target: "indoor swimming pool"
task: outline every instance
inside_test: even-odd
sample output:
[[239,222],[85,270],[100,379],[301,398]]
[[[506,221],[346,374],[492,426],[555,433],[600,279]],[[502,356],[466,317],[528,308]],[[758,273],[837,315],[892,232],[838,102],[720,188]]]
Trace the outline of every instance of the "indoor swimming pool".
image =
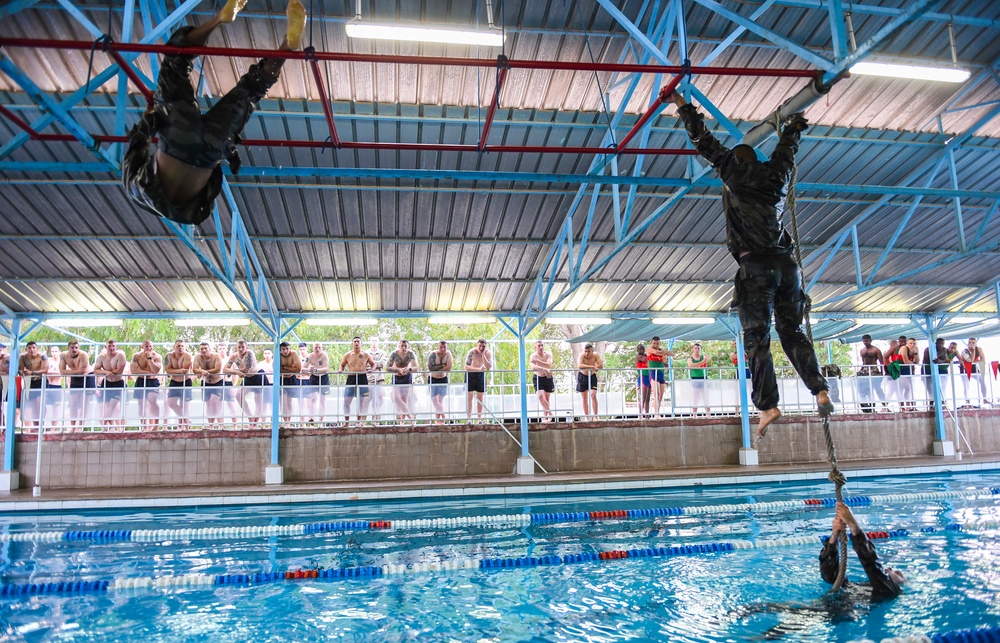
[[[829,600],[817,566],[821,535],[829,532],[833,512],[831,483],[775,483],[751,486],[693,487],[656,491],[386,502],[278,505],[156,511],[16,514],[0,515],[0,623],[5,640],[44,641],[404,641],[850,641],[1000,626],[1000,472],[850,480],[846,493],[860,522],[871,534],[883,560],[905,571],[910,580],[898,600],[872,604],[866,598]],[[859,583],[866,578],[852,551],[847,577]]]

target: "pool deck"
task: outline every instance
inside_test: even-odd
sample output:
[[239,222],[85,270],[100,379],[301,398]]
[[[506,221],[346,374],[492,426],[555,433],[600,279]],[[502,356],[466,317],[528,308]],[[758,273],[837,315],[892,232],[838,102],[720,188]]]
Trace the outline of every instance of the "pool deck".
[[[65,489],[42,490],[36,498],[31,488],[0,494],[0,513],[96,509],[118,509],[330,502],[397,500],[428,498],[479,498],[489,496],[516,496],[553,493],[611,492],[616,491],[822,480],[830,473],[827,464],[818,464],[710,467],[664,470],[494,476],[399,481],[395,480],[335,483],[309,483],[212,487],[205,486],[116,488],[79,490]],[[1000,455],[963,458],[926,457],[844,463],[842,470],[848,478],[995,471],[1000,485]]]

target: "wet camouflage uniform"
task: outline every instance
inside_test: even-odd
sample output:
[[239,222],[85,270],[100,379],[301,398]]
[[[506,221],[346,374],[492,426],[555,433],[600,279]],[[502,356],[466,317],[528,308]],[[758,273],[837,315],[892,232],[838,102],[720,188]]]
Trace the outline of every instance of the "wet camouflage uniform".
[[[236,86],[202,116],[190,79],[194,57],[172,54],[164,57],[158,79],[154,110],[147,112],[129,134],[129,145],[122,167],[124,189],[129,197],[145,210],[179,223],[198,225],[211,216],[215,199],[220,192],[222,180],[221,162],[228,161],[234,174],[238,173],[240,161],[236,147],[240,134],[257,104],[277,80],[283,60],[274,59],[263,60],[253,66],[241,77]],[[207,185],[198,196],[188,203],[170,203],[163,193],[156,175],[155,152],[150,148],[153,136],[158,136],[158,148],[171,156],[196,167],[213,169]],[[189,46],[185,36],[194,28],[184,27],[173,34],[167,44],[176,47]]]
[[710,162],[723,181],[723,207],[726,218],[728,248],[741,267],[735,276],[735,291],[733,306],[738,308],[753,385],[752,401],[758,409],[767,410],[778,406],[779,394],[770,349],[770,325],[773,310],[776,330],[786,355],[813,395],[829,388],[820,371],[814,349],[803,331],[804,295],[801,284],[801,272],[793,256],[794,244],[781,222],[786,200],[786,191],[802,129],[806,127],[804,119],[793,117],[785,128],[768,162],[738,163],[730,149],[720,144],[704,125],[702,115],[689,103],[678,110],[698,153]]

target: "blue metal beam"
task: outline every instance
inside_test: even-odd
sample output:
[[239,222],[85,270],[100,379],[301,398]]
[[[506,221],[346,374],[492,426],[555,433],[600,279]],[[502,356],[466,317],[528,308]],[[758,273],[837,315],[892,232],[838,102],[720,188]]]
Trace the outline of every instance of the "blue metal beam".
[[625,16],[611,0],[597,0],[598,4],[622,26],[631,37],[640,44],[646,53],[663,65],[672,65],[665,53],[638,28],[629,18]]
[[19,85],[34,101],[50,114],[68,131],[96,155],[102,159],[114,169],[118,169],[118,162],[98,145],[94,140],[76,121],[70,114],[44,92],[21,70],[5,55],[0,52],[0,69]]
[[832,67],[827,67],[823,78],[824,82],[829,82],[848,69],[855,63],[867,57],[874,49],[899,28],[926,11],[932,3],[937,3],[941,0],[911,0],[907,7],[889,22],[878,30],[870,37],[860,44],[856,50],[843,57],[838,59]]
[[[768,41],[780,46],[817,68],[827,70],[833,66],[833,62],[816,54],[812,51],[801,45],[792,41],[786,37],[760,26],[753,21],[726,8],[713,0],[694,0],[708,9]],[[926,2],[930,0],[922,0]]]
[[828,6],[828,21],[830,25],[832,42],[834,55],[834,59],[838,60],[844,57],[848,52],[846,28],[844,16],[843,4],[841,0],[830,0]]
[[4,6],[0,8],[0,19],[4,19],[23,10],[27,9],[38,3],[41,0],[12,0]]
[[971,248],[976,248],[979,242],[1000,205],[1000,200],[996,200],[983,219],[970,245]]
[[[697,66],[708,66],[713,61],[730,46],[746,31],[746,27],[740,25],[728,36],[720,43],[714,47],[712,51],[699,62]],[[776,0],[766,0],[749,17],[750,21],[754,22],[764,14],[769,8],[775,4]]]
[[[967,15],[931,12],[926,12],[917,17],[924,20],[975,26],[1000,29],[1000,20]],[[894,18],[901,16],[906,11],[894,7],[871,4],[851,3],[846,3],[842,5],[844,11],[853,13],[873,15]],[[830,0],[777,0],[777,5],[821,10],[825,9]]]

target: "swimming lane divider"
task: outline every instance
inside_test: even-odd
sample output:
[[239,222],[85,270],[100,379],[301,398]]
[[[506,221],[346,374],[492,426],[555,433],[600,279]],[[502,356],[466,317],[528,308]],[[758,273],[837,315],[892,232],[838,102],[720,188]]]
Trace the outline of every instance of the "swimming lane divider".
[[[1000,643],[1000,627],[983,627],[983,628],[963,630],[928,635],[924,634],[913,634],[904,636],[884,638],[880,643]],[[876,643],[869,639],[864,639],[847,642],[850,643]]]
[[[296,536],[335,532],[391,530],[444,529],[463,527],[522,527],[530,525],[550,525],[601,521],[646,520],[650,518],[756,512],[776,512],[814,508],[834,507],[835,498],[814,499],[643,509],[620,509],[603,511],[539,513],[404,520],[339,521],[288,525],[146,530],[78,530],[0,534],[0,542],[56,542],[61,541],[103,544],[122,542],[136,542],[151,543],[180,540],[213,540],[283,536]],[[960,499],[1000,497],[1000,487],[956,491],[870,496],[852,496],[844,500],[847,505],[856,507]]]
[[[470,557],[460,557],[436,562],[336,568],[299,569],[260,573],[192,574],[173,576],[123,578],[82,582],[59,581],[42,583],[15,584],[0,586],[0,597],[14,598],[44,594],[69,594],[151,589],[230,587],[250,587],[267,584],[308,581],[329,581],[347,579],[370,579],[394,575],[470,570],[498,571],[595,562],[602,563],[626,559],[687,556],[733,552],[737,550],[770,549],[784,547],[821,545],[828,536],[823,534],[754,541],[717,542],[626,550],[615,550],[535,557],[478,559]],[[909,538],[911,531],[901,529],[867,533],[869,539]],[[962,525],[952,524],[944,528],[927,527],[912,533],[927,534],[950,530],[962,530]]]

